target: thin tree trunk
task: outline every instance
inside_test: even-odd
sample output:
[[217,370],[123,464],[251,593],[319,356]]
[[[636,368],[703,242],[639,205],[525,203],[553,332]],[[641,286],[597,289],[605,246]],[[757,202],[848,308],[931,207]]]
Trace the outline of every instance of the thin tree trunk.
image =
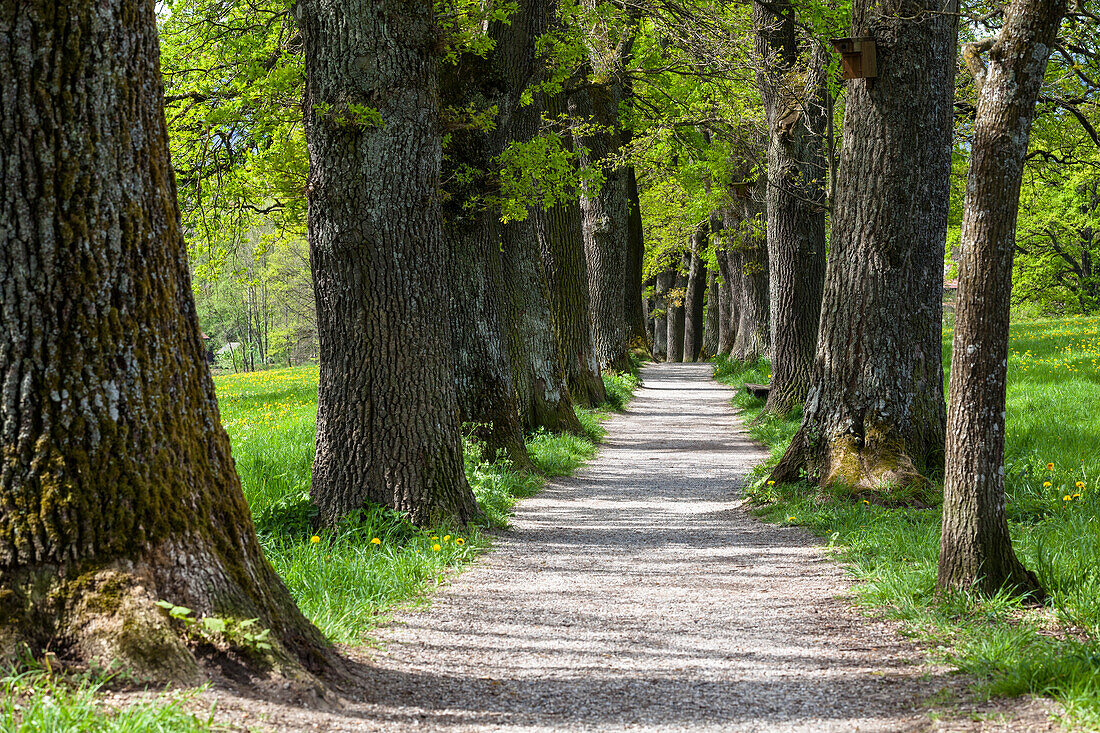
[[830,246],[818,352],[802,425],[771,477],[778,481],[798,481],[802,471],[821,484],[839,483],[876,491],[886,485],[927,485],[926,475],[942,468],[945,419],[941,351],[942,280],[949,192],[957,21],[930,0],[906,3],[858,0],[853,7],[853,35],[877,39],[879,77],[849,82],[836,209]]
[[704,337],[703,342],[702,359],[706,360],[716,356],[718,352],[719,330],[719,323],[720,317],[719,313],[720,303],[718,277],[716,272],[710,270],[708,277]]
[[[556,328],[559,349],[570,393],[575,403],[587,407],[597,406],[606,400],[605,388],[600,373],[592,335],[587,266],[579,200],[574,199],[554,205],[536,222],[545,222],[546,227],[539,227],[539,240]],[[567,111],[562,95],[551,95],[546,99],[548,115],[555,120]],[[568,136],[563,136],[563,144],[571,151],[572,143]]]
[[703,347],[704,325],[704,299],[707,283],[707,270],[703,257],[708,241],[708,233],[706,228],[700,228],[693,234],[685,297],[684,362],[697,362]]
[[[305,128],[310,160],[308,189],[310,250],[316,299],[321,359],[316,453],[311,494],[325,523],[334,524],[348,513],[373,502],[397,509],[422,526],[450,520],[463,523],[475,515],[478,507],[465,478],[460,438],[447,278],[449,259],[441,228],[438,31],[431,6],[376,0],[351,7],[335,0],[305,0],[295,7],[302,35],[306,75]],[[358,118],[354,104],[376,109],[382,124]],[[372,49],[350,60],[353,49]]]
[[769,268],[771,344],[771,383],[766,410],[784,415],[804,400],[810,383],[817,339],[825,269],[825,189],[826,167],[822,136],[827,125],[823,59],[819,50],[801,49],[794,9],[788,0],[767,4],[757,0],[753,5],[759,85],[768,123],[767,243]]
[[669,331],[668,327],[671,308],[669,293],[675,283],[675,271],[671,269],[666,269],[659,272],[656,278],[653,318],[654,322],[654,341],[653,356],[658,361],[665,361],[668,357]]
[[210,647],[155,605],[159,600],[191,609],[190,618],[258,619],[257,629],[270,629],[271,657],[256,656],[231,634],[220,635],[211,673],[223,664],[270,676],[272,664],[293,679],[336,662],[326,642],[302,615],[261,551],[236,472],[207,366],[192,291],[167,140],[154,4],[99,0],[57,6],[44,3],[6,5],[0,25],[0,68],[5,100],[0,109],[0,278],[1,373],[3,377],[5,458],[0,477],[0,661],[8,663],[53,652],[81,667],[119,667],[138,678],[195,682],[210,659]]
[[1020,190],[1030,131],[1050,52],[1066,9],[1066,0],[1014,0],[1007,9],[1001,31],[989,50],[988,68],[981,63],[982,45],[972,44],[964,54],[975,73],[979,94],[960,243],[960,272],[950,383],[943,517],[938,582],[940,589],[976,589],[991,595],[1005,587],[1021,593],[1040,589],[1036,575],[1026,570],[1013,551],[1005,510],[1005,413],[1012,265]]
[[668,319],[667,330],[667,362],[684,362],[685,332],[685,306],[687,283],[687,273],[690,268],[690,254],[686,253],[682,257],[682,261],[676,271],[673,287],[669,293]]
[[[626,185],[630,208],[628,227],[627,267],[624,292],[625,298],[625,313],[627,325],[627,340],[630,347],[650,351],[642,303],[643,270],[645,250],[642,221],[635,169],[631,164],[626,167]],[[624,144],[629,143],[630,137],[629,132],[623,131]]]

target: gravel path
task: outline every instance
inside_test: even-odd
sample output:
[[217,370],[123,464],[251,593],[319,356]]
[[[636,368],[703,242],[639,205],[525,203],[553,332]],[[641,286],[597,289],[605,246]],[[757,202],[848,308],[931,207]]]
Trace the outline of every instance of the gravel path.
[[806,531],[760,523],[740,509],[736,493],[747,471],[764,455],[746,436],[730,405],[731,390],[710,380],[710,364],[671,364],[646,367],[643,385],[627,412],[607,422],[608,438],[597,459],[572,478],[556,481],[517,508],[513,528],[499,538],[496,548],[438,592],[428,610],[404,612],[378,634],[381,645],[364,668],[363,692],[339,711],[315,712],[308,720],[271,709],[258,715],[279,727],[336,730],[560,730],[901,731],[929,729],[927,698],[961,683],[945,678],[946,670],[919,664],[921,654],[889,625],[860,616],[844,599],[851,583]]

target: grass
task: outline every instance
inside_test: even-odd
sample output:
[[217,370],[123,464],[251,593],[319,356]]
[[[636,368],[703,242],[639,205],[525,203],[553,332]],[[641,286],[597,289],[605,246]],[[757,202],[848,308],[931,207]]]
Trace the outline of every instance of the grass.
[[[826,539],[859,580],[859,602],[905,621],[913,633],[939,646],[948,661],[983,680],[982,691],[994,695],[1038,694],[1058,699],[1077,728],[1100,729],[1100,527],[1100,409],[1100,317],[1020,322],[1011,328],[1006,438],[1007,508],[1016,551],[1051,594],[1043,608],[1026,608],[1010,597],[983,598],[963,593],[943,598],[934,594],[940,530],[940,508],[886,507],[855,500],[844,493],[796,485],[778,487],[765,485],[765,467],[758,468],[750,494],[760,513],[773,522],[804,525]],[[760,415],[763,403],[741,391],[734,400],[750,421],[752,434],[771,449],[774,462],[789,443],[802,416],[798,412],[785,419]],[[740,364],[720,360],[716,365],[717,378],[729,384],[767,381],[768,363]],[[945,362],[949,361],[952,332],[944,330]]]
[[224,729],[212,723],[213,715],[200,716],[185,710],[184,703],[203,689],[178,692],[165,692],[139,703],[117,708],[105,704],[102,689],[110,680],[105,677],[61,678],[41,669],[33,669],[0,677],[0,733],[70,733],[74,731],[104,733],[186,733]]
[[[230,436],[238,470],[265,553],[288,586],[302,611],[333,641],[359,644],[396,604],[422,602],[425,589],[441,581],[450,570],[470,561],[490,543],[486,529],[505,527],[511,506],[520,498],[537,492],[545,478],[567,474],[594,454],[606,410],[577,410],[586,436],[537,433],[529,437],[528,450],[541,476],[515,470],[507,460],[484,463],[479,447],[469,438],[464,447],[466,474],[484,515],[479,524],[462,529],[444,526],[421,531],[390,510],[375,506],[351,516],[339,528],[314,535],[312,527],[313,509],[309,497],[316,420],[318,371],[316,366],[223,376],[215,379],[223,421]],[[629,399],[638,380],[628,374],[605,376],[610,405],[622,406]]]

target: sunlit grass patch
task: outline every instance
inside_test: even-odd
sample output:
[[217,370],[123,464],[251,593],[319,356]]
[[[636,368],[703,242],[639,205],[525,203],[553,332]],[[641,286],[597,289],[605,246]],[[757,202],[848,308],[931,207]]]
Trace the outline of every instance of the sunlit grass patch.
[[465,472],[483,515],[478,522],[464,529],[441,527],[426,531],[413,527],[398,513],[379,507],[367,508],[346,519],[336,530],[315,531],[314,510],[309,498],[317,409],[317,366],[221,376],[215,379],[223,422],[231,438],[235,461],[263,549],[305,614],[333,641],[359,643],[397,605],[422,601],[426,589],[442,581],[451,570],[467,563],[490,544],[487,530],[506,526],[510,510],[518,499],[536,493],[546,478],[568,474],[595,453],[607,410],[621,408],[634,392],[638,378],[629,374],[604,376],[610,404],[598,410],[577,410],[585,435],[537,433],[528,438],[528,449],[540,476],[517,470],[504,458],[492,463],[483,462],[481,448],[468,438],[464,445]]
[[[1066,707],[1076,726],[1100,726],[1100,470],[1100,317],[1014,323],[1011,330],[1006,418],[1007,513],[1017,554],[1036,572],[1051,598],[1045,608],[1035,609],[1005,595],[990,599],[963,593],[940,597],[935,588],[940,535],[940,507],[885,507],[807,485],[772,486],[766,483],[767,466],[758,467],[748,494],[762,515],[774,522],[803,525],[825,539],[861,582],[856,588],[860,602],[907,622],[913,631],[947,648],[946,656],[961,669],[985,679],[985,691],[998,695],[1033,693],[1054,697]],[[764,404],[742,390],[734,400],[750,423],[750,434],[771,448],[771,464],[783,453],[797,429],[801,413],[787,419],[760,415]],[[767,362],[746,365],[717,361],[716,377],[729,384],[767,381]],[[944,331],[945,381],[948,373],[952,332]]]

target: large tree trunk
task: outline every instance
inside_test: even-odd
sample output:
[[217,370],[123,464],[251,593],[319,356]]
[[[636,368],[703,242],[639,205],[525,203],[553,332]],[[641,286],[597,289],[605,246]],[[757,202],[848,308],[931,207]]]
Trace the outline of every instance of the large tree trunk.
[[[448,520],[463,523],[477,514],[477,505],[465,478],[459,430],[447,278],[449,256],[442,237],[440,195],[439,53],[432,7],[387,0],[364,3],[353,10],[335,0],[306,0],[296,7],[303,39],[306,77],[305,128],[310,158],[309,201],[309,240],[318,313],[320,368],[317,445],[311,494],[325,523],[332,524],[370,501],[392,507],[422,526]],[[377,109],[382,124],[358,118],[352,104]],[[355,49],[373,49],[353,61],[348,59]]]
[[676,275],[674,269],[665,269],[656,276],[656,281],[653,316],[654,322],[654,337],[653,356],[658,361],[665,361],[668,357],[669,332],[668,327],[671,305],[668,292],[674,287]]
[[[527,219],[505,223],[502,228],[502,257],[510,333],[510,351],[516,383],[521,421],[527,429],[545,428],[554,432],[566,430],[580,434],[583,430],[574,410],[561,359],[551,306],[551,297],[540,250],[539,233],[551,231],[545,212],[538,206],[530,208]],[[549,27],[549,6],[542,0],[522,0],[507,24],[496,23],[496,54],[506,92],[495,134],[503,141],[528,142],[538,134],[542,107],[537,104],[523,104],[521,100],[530,84],[539,81],[542,65],[537,55],[536,42]]]
[[[450,256],[450,288],[456,389],[460,419],[474,427],[474,434],[483,441],[490,460],[502,452],[518,467],[533,468],[525,447],[509,353],[503,302],[504,281],[500,255],[500,208],[491,204],[486,194],[493,189],[492,159],[498,152],[488,134],[479,129],[459,129],[450,135],[442,178],[450,183],[443,209],[444,234]],[[498,102],[499,76],[494,70],[492,53],[488,58],[466,53],[458,64],[444,66],[449,71],[443,81],[444,103],[462,108],[487,109]]]
[[732,205],[732,211],[725,214],[728,219],[725,228],[736,232],[727,255],[735,280],[739,278],[738,323],[735,339],[731,352],[731,358],[748,362],[767,356],[770,351],[769,268],[766,241],[766,227],[763,211],[764,182],[756,186],[751,198],[739,200]]
[[960,243],[960,273],[951,368],[942,531],[938,581],[940,589],[972,589],[992,594],[1006,587],[1020,593],[1039,589],[1035,575],[1025,569],[1013,551],[1005,512],[1004,457],[1006,388],[1012,265],[1020,189],[1031,126],[1049,55],[1066,7],[1066,0],[1015,0],[1007,9],[1002,29],[990,49],[988,68],[980,60],[981,45],[969,45],[966,55],[980,88]]
[[[302,615],[260,549],[223,430],[195,311],[167,141],[154,4],[100,0],[67,4],[7,4],[0,14],[0,66],[5,102],[0,107],[0,270],[1,373],[4,385],[4,463],[0,478],[0,662],[53,652],[84,666],[119,667],[140,678],[190,682],[203,677],[199,667],[213,657],[263,673],[274,666],[299,677],[302,665],[319,672],[335,660],[321,636]],[[272,653],[254,653],[227,634],[213,634],[207,643],[155,605],[159,600],[192,609],[191,617],[258,618],[258,628],[271,629]]]
[[804,400],[810,383],[817,340],[825,267],[825,191],[826,165],[822,136],[827,126],[823,60],[817,51],[806,52],[800,46],[794,9],[788,0],[764,3],[757,0],[753,5],[759,83],[768,126],[767,244],[769,268],[771,347],[771,386],[765,409],[784,415]]
[[673,286],[668,293],[667,322],[667,342],[666,359],[670,362],[684,362],[685,326],[685,298],[687,282],[687,272],[690,267],[690,254],[685,254],[681,263],[676,271]]
[[684,355],[682,361],[689,362],[697,361],[702,351],[704,331],[704,299],[707,282],[707,270],[703,257],[708,241],[707,229],[701,228],[693,234],[685,297]]
[[597,191],[586,190],[581,200],[592,313],[592,328],[600,368],[624,372],[630,368],[628,339],[629,331],[625,302],[626,296],[631,207],[626,167],[615,165],[614,160],[622,145],[617,131],[620,96],[617,85],[591,85],[569,95],[570,114],[588,128],[588,134],[577,135],[575,143],[582,167],[595,167],[601,171],[604,181]]
[[[537,221],[546,225],[539,228],[539,242],[555,320],[558,344],[569,390],[575,403],[587,407],[597,406],[606,400],[605,388],[599,370],[592,333],[587,266],[579,200],[574,199],[551,206]],[[567,111],[561,94],[547,97],[547,114],[556,119]],[[570,150],[572,145],[570,136],[563,136],[563,144]]]
[[853,35],[876,38],[879,77],[849,82],[839,177],[840,185],[828,261],[819,346],[802,425],[773,474],[774,481],[797,481],[803,468],[813,480],[875,490],[887,485],[926,484],[925,473],[942,467],[945,418],[942,379],[941,302],[951,154],[953,84],[957,30],[955,19],[930,0],[905,4],[859,0],[853,6]]

